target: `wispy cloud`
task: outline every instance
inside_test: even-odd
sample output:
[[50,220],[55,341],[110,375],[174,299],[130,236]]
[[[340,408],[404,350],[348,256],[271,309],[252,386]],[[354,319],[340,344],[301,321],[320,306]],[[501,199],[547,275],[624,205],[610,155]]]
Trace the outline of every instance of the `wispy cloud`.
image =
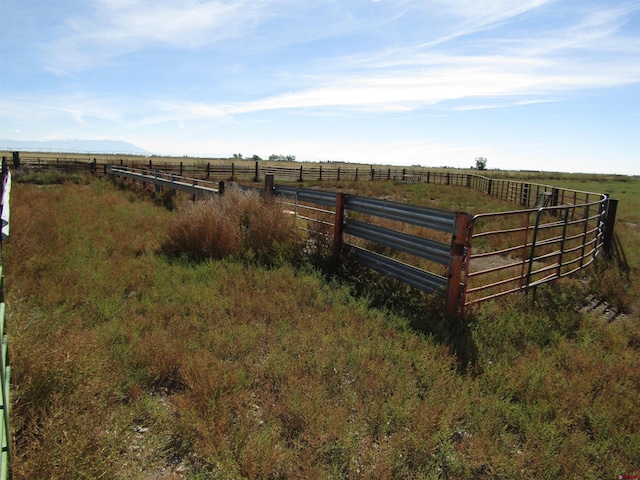
[[[210,103],[177,100],[152,102],[151,106],[158,114],[147,120],[151,122],[188,118],[215,118],[270,110],[327,108],[368,111],[400,111],[413,110],[444,102],[470,102],[466,104],[451,104],[452,109],[463,110],[555,101],[558,95],[566,91],[619,86],[640,81],[640,64],[629,62],[629,55],[635,53],[640,57],[640,41],[620,35],[620,29],[632,6],[593,11],[586,10],[572,24],[539,33],[535,36],[524,34],[505,39],[484,36],[477,40],[485,43],[482,54],[460,53],[456,45],[443,44],[437,48],[432,45],[416,44],[403,49],[334,57],[332,65],[310,66],[298,75],[299,85],[295,86],[295,76],[289,75],[287,92],[245,101]],[[482,29],[495,22],[501,22],[543,5],[544,1],[533,1],[519,7],[491,8],[460,2],[440,6],[467,24],[475,23],[475,29]],[[599,55],[605,49],[608,55]]]
[[143,0],[95,0],[90,4],[94,7],[91,13],[68,18],[65,23],[64,33],[45,47],[50,59],[49,68],[60,72],[61,68],[73,70],[89,68],[103,63],[114,57],[149,46],[185,48],[194,48],[217,41],[241,36],[269,12],[270,0],[237,0],[230,2],[218,0],[205,2],[194,0],[161,0],[151,4]]
[[[301,60],[285,69],[276,65],[251,87],[256,89],[250,100],[240,95],[219,101],[205,102],[184,98],[159,99],[150,94],[138,100],[124,96],[102,102],[88,95],[40,98],[42,110],[71,116],[80,123],[91,117],[115,119],[137,125],[150,125],[192,119],[220,118],[256,112],[301,109],[333,109],[349,111],[410,111],[446,102],[448,107],[459,111],[483,108],[497,108],[524,102],[546,102],[569,90],[618,86],[640,81],[640,64],[628,59],[640,57],[640,40],[620,33],[630,14],[640,10],[636,4],[628,3],[608,8],[581,8],[571,22],[565,20],[552,28],[537,29],[535,35],[528,30],[510,29],[507,36],[497,27],[526,15],[534,17],[547,7],[546,0],[532,0],[515,4],[508,0],[486,3],[467,0],[452,1],[436,0],[429,2],[402,1],[395,10],[396,17],[378,12],[368,14],[378,22],[396,21],[399,16],[435,16],[436,34],[426,34],[428,41],[403,42],[402,47],[381,48],[367,47],[353,53],[328,53]],[[51,43],[51,65],[63,65],[65,69],[80,69],[150,45],[178,48],[196,48],[228,38],[246,36],[252,41],[251,31],[260,29],[272,19],[301,17],[305,23],[314,20],[303,14],[314,2],[273,0],[233,1],[160,0],[151,8],[144,0],[94,0],[92,13],[70,17],[66,23],[66,33]],[[340,18],[343,25],[366,29],[365,21],[353,19],[348,7],[335,7],[323,13],[321,26],[314,29],[319,32],[325,27],[327,37],[337,33],[328,27],[332,18]],[[279,32],[280,41],[297,42],[287,35]],[[286,75],[286,85],[278,87],[283,71]],[[5,102],[5,111],[18,111]],[[260,86],[269,84],[269,91],[261,92]],[[369,2],[381,7],[386,2]],[[268,29],[264,36],[276,35]]]
[[[380,2],[357,1],[345,3],[302,0],[157,0],[151,5],[145,0],[93,0],[83,6],[82,12],[67,18],[58,37],[49,40],[45,46],[48,68],[58,73],[70,72],[99,66],[119,56],[148,47],[167,47],[183,49],[193,49],[232,39],[257,51],[268,45],[274,48],[310,42],[324,38],[352,38],[359,33],[364,33],[373,38],[386,38],[393,43],[394,31],[402,32],[398,38],[403,39],[406,34],[398,24],[411,18],[419,19],[423,40],[415,45],[420,48],[443,43],[452,39],[485,29],[544,4],[548,0],[530,0],[516,3],[509,0],[502,0],[488,3],[463,0],[448,0]],[[385,37],[387,29],[393,33]],[[374,3],[374,8],[365,7]]]
[[[210,118],[271,110],[321,108],[331,108],[376,111],[396,111],[415,110],[443,102],[485,99],[492,99],[491,103],[483,108],[554,101],[559,93],[579,89],[611,87],[640,81],[640,69],[625,62],[606,62],[606,68],[594,68],[593,64],[587,65],[573,64],[569,61],[562,61],[539,58],[494,55],[490,56],[445,59],[440,56],[436,64],[426,61],[415,63],[393,71],[361,71],[352,75],[328,79],[317,86],[246,102],[224,103],[213,104],[175,101],[154,103],[155,108],[172,116],[199,118]],[[457,105],[453,109],[481,108],[476,105],[466,107]]]
[[106,120],[114,122],[122,121],[123,110],[122,105],[117,105],[111,100],[103,100],[82,95],[74,95],[72,96],[44,96],[36,98],[10,99],[5,98],[0,101],[0,111],[4,118],[18,123],[35,124],[63,117],[72,118],[77,124],[86,125],[92,120]]

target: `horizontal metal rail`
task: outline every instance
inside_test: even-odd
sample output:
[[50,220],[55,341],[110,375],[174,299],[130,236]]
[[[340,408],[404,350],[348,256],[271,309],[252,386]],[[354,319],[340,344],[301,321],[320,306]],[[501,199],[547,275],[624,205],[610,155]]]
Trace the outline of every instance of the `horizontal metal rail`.
[[380,272],[390,277],[401,281],[413,287],[423,291],[442,294],[447,288],[447,278],[415,267],[402,262],[350,244],[345,244],[345,252],[357,260],[361,264],[366,267]]
[[297,198],[297,201],[314,203],[327,206],[335,206],[336,202],[336,194],[331,192],[306,188],[298,188],[290,186],[280,185],[274,185],[274,193],[278,195],[288,195]]
[[399,232],[382,227],[350,219],[346,219],[344,233],[345,233],[394,249],[444,265],[449,265],[451,246],[446,244],[425,238]]
[[218,189],[200,184],[205,183],[213,185],[213,183],[200,180],[195,180],[186,181],[186,177],[181,177],[171,174],[167,174],[160,172],[148,173],[144,170],[139,170],[125,167],[109,166],[109,173],[111,175],[136,180],[146,183],[168,188],[174,190],[197,195],[210,196],[218,193]]
[[351,211],[377,216],[388,219],[423,227],[448,233],[453,233],[455,229],[456,214],[453,212],[411,205],[371,198],[348,195],[346,197],[346,208]]

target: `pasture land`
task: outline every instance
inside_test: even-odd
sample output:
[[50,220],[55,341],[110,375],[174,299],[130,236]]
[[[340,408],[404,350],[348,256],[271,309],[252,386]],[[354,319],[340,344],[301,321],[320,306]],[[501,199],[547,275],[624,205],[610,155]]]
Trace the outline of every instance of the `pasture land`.
[[[398,289],[374,276],[360,281],[303,259],[266,262],[256,258],[234,257],[196,262],[162,253],[175,214],[155,202],[101,179],[87,177],[62,185],[15,184],[12,193],[11,237],[3,246],[6,300],[13,369],[12,386],[13,478],[497,478],[606,477],[640,472],[640,367],[639,248],[637,227],[638,178],[610,185],[620,202],[617,232],[629,263],[628,271],[611,263],[589,270],[584,278],[567,279],[538,290],[534,300],[516,296],[485,304],[467,324],[450,324],[429,306],[427,298]],[[476,212],[475,206],[508,210],[510,206],[451,187],[367,182],[341,186],[369,196],[387,196],[394,200]],[[625,312],[610,322],[584,304],[586,298],[601,296],[606,285],[608,296],[624,300]]]

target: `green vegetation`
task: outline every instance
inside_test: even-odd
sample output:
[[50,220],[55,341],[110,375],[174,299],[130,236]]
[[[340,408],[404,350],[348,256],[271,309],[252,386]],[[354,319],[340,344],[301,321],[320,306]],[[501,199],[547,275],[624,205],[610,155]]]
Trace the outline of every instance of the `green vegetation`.
[[41,172],[17,172],[13,177],[14,181],[20,183],[29,183],[39,185],[61,185],[70,183],[81,184],[87,183],[89,180],[87,176],[79,174],[69,174],[55,170],[49,170]]
[[[447,324],[419,295],[409,298],[386,282],[373,285],[388,289],[387,302],[372,288],[323,273],[307,262],[291,263],[281,248],[263,250],[263,258],[213,254],[200,261],[165,253],[183,242],[179,225],[198,225],[199,204],[178,214],[108,182],[96,180],[43,188],[23,182],[12,189],[12,236],[3,246],[13,372],[12,389],[13,470],[15,479],[132,478],[509,478],[606,477],[640,471],[640,430],[637,420],[640,409],[640,327],[637,300],[628,300],[627,313],[608,323],[598,313],[580,311],[596,280],[569,279],[537,290],[534,301],[517,296],[484,305],[467,324]],[[362,185],[392,199],[459,209],[473,207],[475,200],[450,187],[394,186],[380,181]],[[638,293],[637,225],[619,229],[620,240],[631,263],[628,284],[617,278],[612,296]],[[596,278],[616,278],[616,266],[603,264]],[[633,221],[621,204],[623,223]],[[277,228],[277,222],[266,221],[261,228]],[[639,188],[635,179],[628,190]]]

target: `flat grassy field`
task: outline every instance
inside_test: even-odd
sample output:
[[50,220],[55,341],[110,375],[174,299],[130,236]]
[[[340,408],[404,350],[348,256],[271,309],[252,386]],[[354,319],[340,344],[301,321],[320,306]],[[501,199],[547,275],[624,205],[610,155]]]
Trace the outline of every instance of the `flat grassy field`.
[[[359,282],[312,259],[239,255],[201,261],[165,253],[177,214],[149,198],[100,178],[74,177],[72,182],[57,184],[13,183],[10,239],[2,245],[12,367],[13,474],[16,479],[129,478],[133,479],[392,478],[612,478],[617,474],[640,474],[640,304],[638,217],[640,178],[606,180],[606,190],[620,199],[616,229],[630,265],[628,272],[614,263],[597,265],[580,278],[567,279],[538,290],[534,301],[517,296],[486,304],[467,323],[448,322],[429,306],[429,299],[393,289],[381,296],[365,279]],[[365,182],[361,185],[341,185],[368,195],[455,209],[494,208],[490,199],[469,197],[450,187]],[[609,323],[598,310],[585,309],[585,299],[595,296],[624,306],[624,311]],[[602,191],[605,184],[589,177],[584,188]],[[572,176],[553,184],[575,187],[581,181]]]

